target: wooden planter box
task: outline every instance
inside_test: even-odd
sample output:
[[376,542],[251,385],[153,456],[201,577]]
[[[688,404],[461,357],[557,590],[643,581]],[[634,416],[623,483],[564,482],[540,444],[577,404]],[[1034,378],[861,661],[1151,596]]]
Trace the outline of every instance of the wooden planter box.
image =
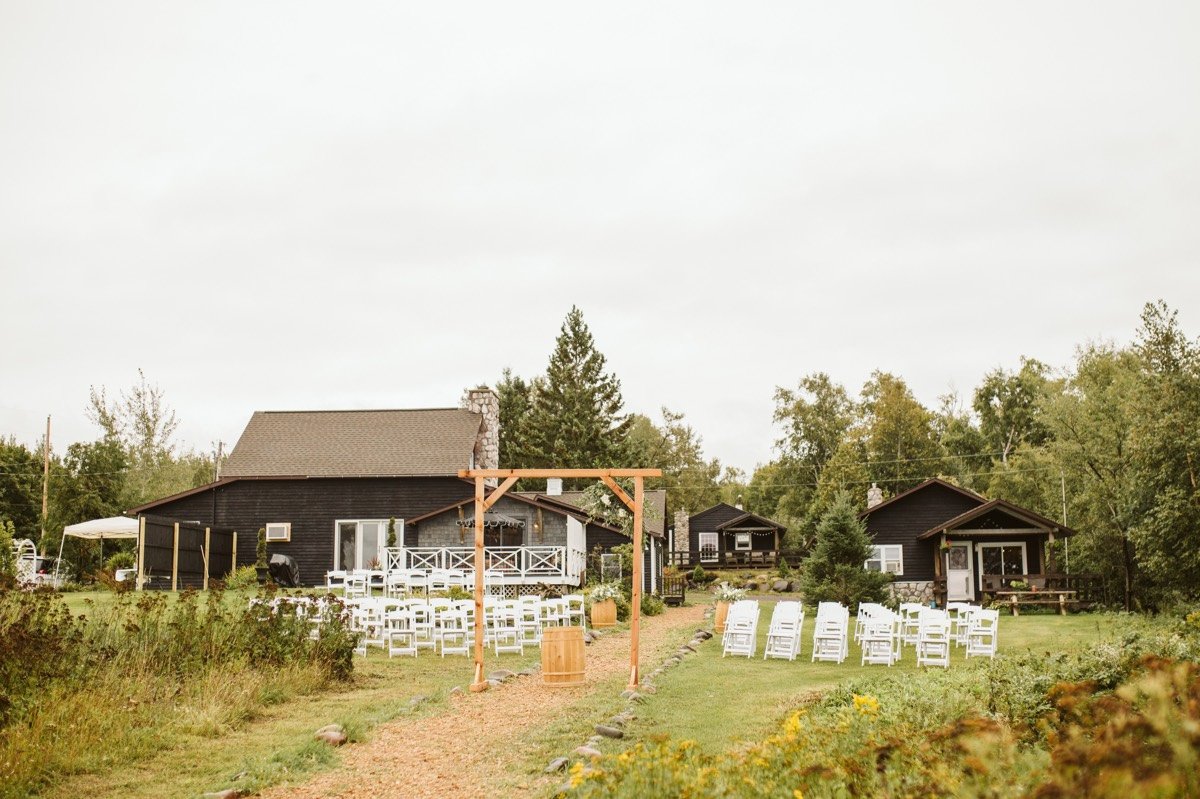
[[592,626],[596,628],[603,628],[615,626],[617,622],[617,610],[615,600],[610,599],[592,604],[590,613]]
[[716,606],[714,620],[714,629],[717,634],[721,634],[724,632],[730,603],[725,601],[717,601]]

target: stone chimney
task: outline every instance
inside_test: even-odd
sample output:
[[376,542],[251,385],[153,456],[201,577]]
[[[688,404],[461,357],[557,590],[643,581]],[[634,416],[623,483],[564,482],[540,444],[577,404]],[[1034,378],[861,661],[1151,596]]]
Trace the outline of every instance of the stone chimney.
[[[679,509],[674,516],[674,551],[686,553],[689,551],[690,539],[690,528],[689,515],[686,509]],[[686,563],[686,559],[682,562]]]
[[882,503],[883,499],[883,491],[873,482],[871,487],[867,490],[867,508],[870,509]]
[[[499,399],[495,392],[486,386],[475,387],[464,392],[460,405],[463,409],[483,415],[483,422],[475,444],[473,455],[475,468],[482,469],[499,469],[499,438],[500,424]],[[492,479],[491,484],[496,484]]]
[[548,478],[546,482],[546,496],[562,496],[563,484],[562,478]]

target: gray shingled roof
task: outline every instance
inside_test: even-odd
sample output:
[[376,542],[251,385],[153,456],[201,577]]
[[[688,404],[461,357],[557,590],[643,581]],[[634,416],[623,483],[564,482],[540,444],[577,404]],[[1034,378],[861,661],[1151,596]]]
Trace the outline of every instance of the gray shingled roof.
[[291,411],[255,411],[222,470],[222,477],[270,477],[293,476],[326,477],[409,476],[456,475],[458,470],[468,468],[482,420],[482,415],[459,409],[431,409],[423,410]]

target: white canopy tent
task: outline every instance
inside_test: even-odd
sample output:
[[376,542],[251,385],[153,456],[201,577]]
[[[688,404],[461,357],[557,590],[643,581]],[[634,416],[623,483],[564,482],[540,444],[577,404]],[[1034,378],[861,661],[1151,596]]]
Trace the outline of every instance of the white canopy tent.
[[59,573],[65,540],[69,536],[90,540],[121,539],[137,539],[139,535],[139,520],[121,516],[87,521],[64,527],[62,538],[60,542],[59,558],[55,567],[55,584],[58,585]]

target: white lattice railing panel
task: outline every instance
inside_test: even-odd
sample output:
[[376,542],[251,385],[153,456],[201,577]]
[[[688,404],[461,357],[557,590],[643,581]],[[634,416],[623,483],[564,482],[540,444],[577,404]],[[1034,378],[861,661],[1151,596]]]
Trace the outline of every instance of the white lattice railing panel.
[[[550,582],[560,579],[570,581],[581,576],[585,562],[584,552],[553,546],[533,547],[485,547],[485,569],[509,578],[535,578]],[[470,547],[411,547],[400,550],[398,561],[388,560],[389,568],[422,569],[455,569],[469,572],[474,569],[474,549]]]

